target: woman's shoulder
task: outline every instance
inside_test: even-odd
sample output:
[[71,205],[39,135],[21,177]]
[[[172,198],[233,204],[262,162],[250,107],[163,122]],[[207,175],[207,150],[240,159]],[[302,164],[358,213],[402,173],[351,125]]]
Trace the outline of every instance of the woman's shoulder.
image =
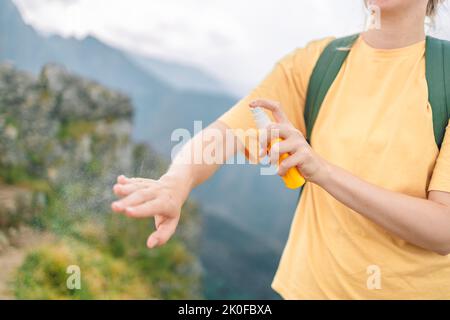
[[299,57],[303,59],[308,58],[315,60],[317,60],[324,50],[332,41],[336,39],[335,37],[325,37],[327,38],[323,38],[315,40],[309,42],[303,47],[296,48],[291,54],[295,56],[295,57]]
[[322,53],[327,46],[330,42],[336,39],[335,37],[327,37],[320,39],[311,41],[304,46],[303,47],[299,47],[292,51],[280,60],[279,64],[285,68],[293,70],[295,73],[299,72],[303,73],[307,76],[311,73],[319,58]]

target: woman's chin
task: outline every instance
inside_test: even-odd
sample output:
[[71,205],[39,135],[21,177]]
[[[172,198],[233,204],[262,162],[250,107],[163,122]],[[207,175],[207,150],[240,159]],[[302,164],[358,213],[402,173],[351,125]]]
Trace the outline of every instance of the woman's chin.
[[373,1],[368,1],[369,4],[379,7],[382,13],[385,14],[390,14],[397,13],[403,11],[409,7],[412,4],[407,2],[411,0],[371,0]]

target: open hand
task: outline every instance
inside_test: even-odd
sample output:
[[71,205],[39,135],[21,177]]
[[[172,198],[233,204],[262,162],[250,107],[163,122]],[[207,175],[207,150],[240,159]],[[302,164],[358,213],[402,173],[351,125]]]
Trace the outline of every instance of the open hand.
[[171,238],[175,231],[179,222],[183,201],[177,198],[177,190],[173,183],[163,177],[159,180],[155,180],[139,178],[128,178],[124,176],[119,176],[116,184],[113,188],[114,193],[122,199],[112,203],[112,210],[118,213],[122,213],[133,218],[149,218],[153,217],[155,220],[156,231],[150,235],[147,241],[147,246],[151,249],[165,244]]

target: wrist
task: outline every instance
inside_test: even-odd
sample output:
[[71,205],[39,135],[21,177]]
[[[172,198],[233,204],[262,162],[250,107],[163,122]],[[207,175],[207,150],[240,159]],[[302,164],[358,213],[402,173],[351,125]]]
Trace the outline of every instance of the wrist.
[[331,178],[333,177],[334,166],[328,162],[324,160],[322,160],[323,162],[316,179],[312,182],[320,186],[325,189],[326,189],[327,185],[331,182]]
[[182,206],[189,196],[192,189],[192,184],[190,180],[179,175],[175,173],[169,171],[158,180],[165,186],[170,189],[174,191],[174,195],[180,203],[180,206]]

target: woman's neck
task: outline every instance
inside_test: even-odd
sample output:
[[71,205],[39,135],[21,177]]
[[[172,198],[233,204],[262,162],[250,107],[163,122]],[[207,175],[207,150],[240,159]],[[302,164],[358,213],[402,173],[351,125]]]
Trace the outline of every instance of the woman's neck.
[[379,49],[393,49],[405,47],[419,42],[425,40],[425,31],[424,29],[425,15],[416,12],[406,13],[404,12],[400,15],[382,15],[381,20],[381,29],[374,29],[367,31],[362,34],[364,40],[372,47]]

